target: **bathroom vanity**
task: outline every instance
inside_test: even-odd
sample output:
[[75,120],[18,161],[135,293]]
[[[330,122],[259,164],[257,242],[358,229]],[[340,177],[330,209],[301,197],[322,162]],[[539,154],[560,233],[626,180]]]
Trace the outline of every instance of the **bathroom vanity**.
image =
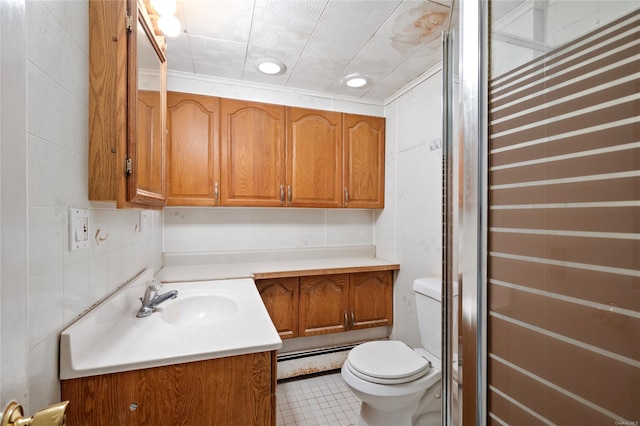
[[61,398],[70,401],[67,411],[67,426],[115,426],[138,425],[168,426],[194,424],[275,425],[276,351],[282,344],[252,279],[248,278],[172,283],[163,285],[161,292],[178,290],[178,298],[163,303],[147,318],[135,318],[140,305],[139,297],[144,294],[147,282],[154,276],[147,270],[62,332],[60,343]]

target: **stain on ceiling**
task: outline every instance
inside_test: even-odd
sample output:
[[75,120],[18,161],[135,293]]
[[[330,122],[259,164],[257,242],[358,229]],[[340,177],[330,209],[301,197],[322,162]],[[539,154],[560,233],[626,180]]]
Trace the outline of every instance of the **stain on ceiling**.
[[[296,90],[319,92],[334,96],[345,96],[383,102],[441,61],[441,33],[448,23],[451,0],[427,0],[421,1],[399,0],[178,0],[176,15],[182,25],[181,35],[167,39],[167,63],[169,72],[187,73],[245,82],[265,84]],[[264,58],[273,58],[285,64],[287,70],[277,75],[264,75],[257,70],[257,62]],[[344,85],[345,77],[352,74],[362,74],[371,81],[366,87],[352,88]]]

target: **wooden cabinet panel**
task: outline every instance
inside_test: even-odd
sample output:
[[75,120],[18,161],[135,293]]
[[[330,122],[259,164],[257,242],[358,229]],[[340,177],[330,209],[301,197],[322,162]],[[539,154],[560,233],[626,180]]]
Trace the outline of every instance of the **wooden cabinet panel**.
[[67,411],[67,426],[131,426],[148,425],[161,426],[196,425],[275,425],[275,352],[273,351],[126,372],[61,381],[61,398],[70,401]]
[[166,107],[162,103],[162,99],[158,91],[138,90],[137,123],[137,150],[138,160],[137,187],[139,191],[149,193],[164,194],[164,145],[163,140],[164,126],[162,110]]
[[285,107],[283,106],[227,99],[222,99],[221,104],[221,204],[228,206],[279,206],[285,204],[285,134],[284,130],[285,116]]
[[299,300],[298,289],[298,277],[292,277],[290,278],[284,278],[257,280],[256,285],[268,312],[281,338],[289,338],[298,336],[298,304]]
[[393,294],[392,282],[393,276],[391,271],[380,271],[378,272],[367,272],[350,274],[349,293],[350,317],[350,329],[357,329],[389,325],[393,324],[393,304],[392,300]]
[[168,124],[168,157],[167,166],[168,170],[167,199],[168,205],[185,205],[210,206],[218,204],[219,160],[219,118],[220,102],[219,98],[197,95],[172,92],[168,92],[167,110]]
[[333,275],[300,277],[300,301],[299,307],[300,317],[299,336],[306,336],[345,331],[348,325],[347,313],[348,305],[348,285],[349,281],[348,274],[337,274]]
[[383,117],[376,117],[348,114],[344,114],[343,136],[344,150],[344,186],[343,203],[344,207],[359,208],[384,208],[384,163],[385,121]]
[[341,203],[342,185],[342,114],[338,112],[322,111],[298,108],[288,108],[287,133],[287,205],[302,207],[339,207]]
[[[166,204],[163,178],[164,164],[166,73],[166,59],[153,32],[143,4],[127,0],[109,1],[90,0],[88,5],[89,21],[89,162],[88,196],[91,201],[115,201],[118,208],[143,207],[160,208]],[[151,100],[149,95],[152,90],[158,99]],[[131,17],[130,22],[122,18],[127,15]]]

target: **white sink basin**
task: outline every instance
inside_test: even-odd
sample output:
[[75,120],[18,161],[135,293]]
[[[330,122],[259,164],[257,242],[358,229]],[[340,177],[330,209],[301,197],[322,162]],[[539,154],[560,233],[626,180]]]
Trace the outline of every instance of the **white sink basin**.
[[176,326],[189,327],[196,327],[212,325],[232,320],[238,314],[238,304],[232,298],[227,295],[221,294],[206,294],[183,295],[178,294],[178,298],[164,303],[160,308],[161,312],[160,314],[163,320],[168,323]]
[[142,318],[135,317],[148,282],[154,275],[147,271],[96,307],[62,332],[60,340],[60,379],[68,379],[211,359],[279,349],[282,343],[252,279],[233,279],[187,282],[165,283],[160,290],[160,294],[173,290],[178,290],[178,298],[161,303],[150,316]]

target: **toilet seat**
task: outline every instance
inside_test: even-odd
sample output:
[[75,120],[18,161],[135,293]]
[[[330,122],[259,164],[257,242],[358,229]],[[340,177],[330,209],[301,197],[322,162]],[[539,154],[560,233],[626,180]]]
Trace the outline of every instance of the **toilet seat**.
[[411,348],[402,342],[390,340],[391,341],[376,341],[364,343],[355,347],[350,351],[345,365],[357,377],[368,382],[382,384],[397,384],[406,383],[417,379],[428,373],[431,367],[428,360],[424,358]]

